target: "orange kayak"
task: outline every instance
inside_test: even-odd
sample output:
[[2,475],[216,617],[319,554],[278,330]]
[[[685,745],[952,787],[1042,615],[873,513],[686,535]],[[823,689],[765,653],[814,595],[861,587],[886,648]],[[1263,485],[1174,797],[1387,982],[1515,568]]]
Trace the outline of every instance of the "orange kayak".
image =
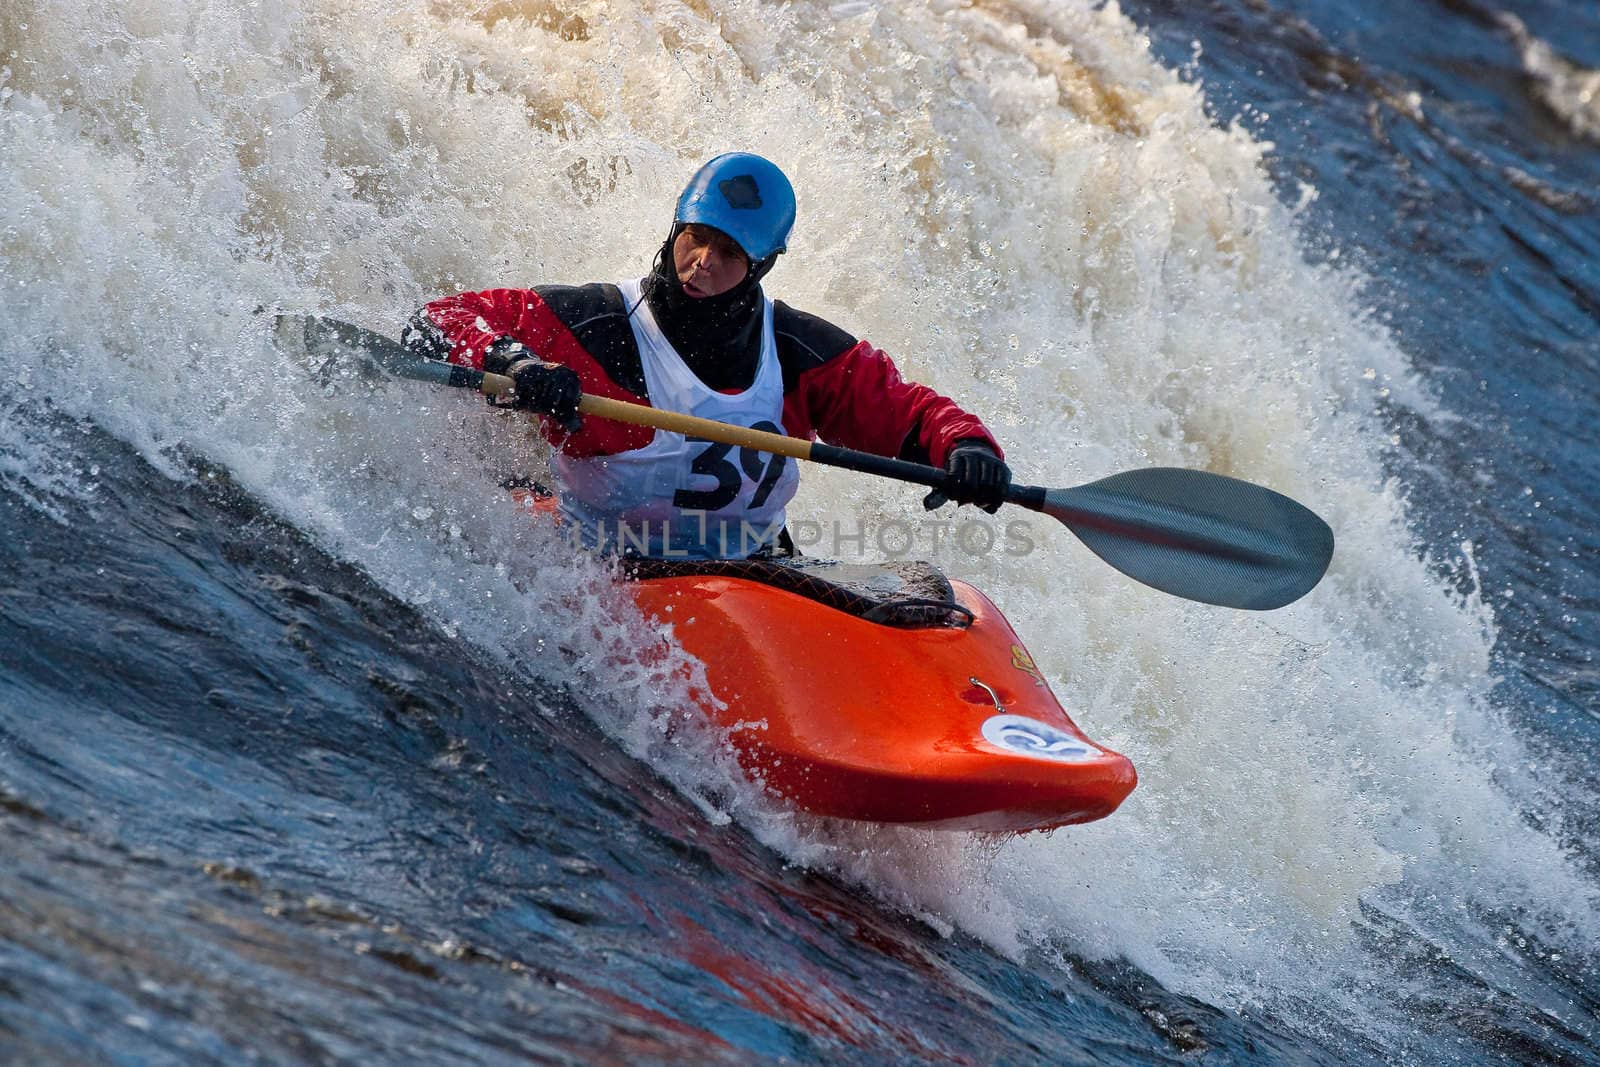
[[1089,739],[1064,711],[1010,625],[988,598],[967,583],[947,580],[928,564],[845,565],[814,561],[643,561],[626,563],[631,595],[645,614],[672,626],[676,641],[705,665],[708,685],[723,706],[707,700],[701,710],[726,731],[744,772],[770,793],[813,815],[961,830],[1028,832],[1095,820],[1111,814],[1136,785],[1136,773],[1129,759]]

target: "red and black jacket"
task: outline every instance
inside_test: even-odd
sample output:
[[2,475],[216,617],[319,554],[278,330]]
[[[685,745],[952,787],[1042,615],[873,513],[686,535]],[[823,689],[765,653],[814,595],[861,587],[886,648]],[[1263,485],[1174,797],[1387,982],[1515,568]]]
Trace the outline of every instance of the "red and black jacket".
[[[774,334],[784,382],[783,425],[789,435],[873,453],[943,466],[951,447],[962,439],[979,439],[1002,451],[979,419],[928,387],[903,380],[889,356],[820,318],[774,301]],[[649,405],[640,356],[622,294],[614,284],[597,283],[580,286],[542,286],[532,289],[491,289],[431,301],[415,317],[405,333],[405,344],[425,355],[481,369],[488,349],[508,337],[544,359],[569,366],[576,372],[586,393]],[[570,436],[547,420],[541,420],[546,437],[573,457],[610,455],[643,447],[652,440],[655,430],[591,417]]]

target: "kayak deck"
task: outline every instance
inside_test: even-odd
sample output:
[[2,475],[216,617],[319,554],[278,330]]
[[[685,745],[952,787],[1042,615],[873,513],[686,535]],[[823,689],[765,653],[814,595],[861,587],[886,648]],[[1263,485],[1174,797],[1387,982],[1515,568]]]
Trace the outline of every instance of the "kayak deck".
[[987,597],[965,583],[951,582],[956,601],[971,614],[970,624],[891,628],[783,589],[725,575],[644,578],[631,584],[632,597],[646,613],[673,626],[676,639],[705,665],[709,687],[725,706],[703,708],[727,733],[745,771],[769,792],[815,815],[963,830],[1019,831],[1044,829],[1102,818],[1115,810],[1137,782],[1128,759],[1087,739],[1062,709],[1010,626]]

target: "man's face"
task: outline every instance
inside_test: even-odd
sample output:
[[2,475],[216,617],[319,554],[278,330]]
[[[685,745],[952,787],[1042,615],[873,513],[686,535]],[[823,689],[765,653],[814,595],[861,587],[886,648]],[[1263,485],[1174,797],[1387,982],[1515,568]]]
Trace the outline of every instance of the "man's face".
[[674,268],[685,293],[696,298],[716,296],[729,291],[743,281],[749,270],[748,258],[735,242],[717,229],[691,223],[680,232],[673,245]]

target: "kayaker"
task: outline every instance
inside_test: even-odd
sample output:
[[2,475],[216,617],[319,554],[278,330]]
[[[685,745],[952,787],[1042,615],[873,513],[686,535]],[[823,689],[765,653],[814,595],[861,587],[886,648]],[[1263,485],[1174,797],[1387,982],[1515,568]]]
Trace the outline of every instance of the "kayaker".
[[[587,546],[648,555],[734,558],[785,551],[784,508],[797,491],[796,464],[780,457],[576,414],[580,394],[589,393],[943,467],[951,474],[947,499],[995,511],[1011,478],[1000,447],[979,419],[926,386],[903,380],[888,355],[819,317],[767,298],[761,284],[787,246],[795,215],[794,189],[778,166],[755,154],[733,153],[716,157],[698,169],[678,200],[670,231],[646,277],[617,282],[496,289],[454,295],[425,304],[402,334],[408,347],[427,356],[511,376],[516,382],[515,405],[542,415],[562,512]],[[946,493],[933,492],[923,502],[930,510],[947,502]]]

